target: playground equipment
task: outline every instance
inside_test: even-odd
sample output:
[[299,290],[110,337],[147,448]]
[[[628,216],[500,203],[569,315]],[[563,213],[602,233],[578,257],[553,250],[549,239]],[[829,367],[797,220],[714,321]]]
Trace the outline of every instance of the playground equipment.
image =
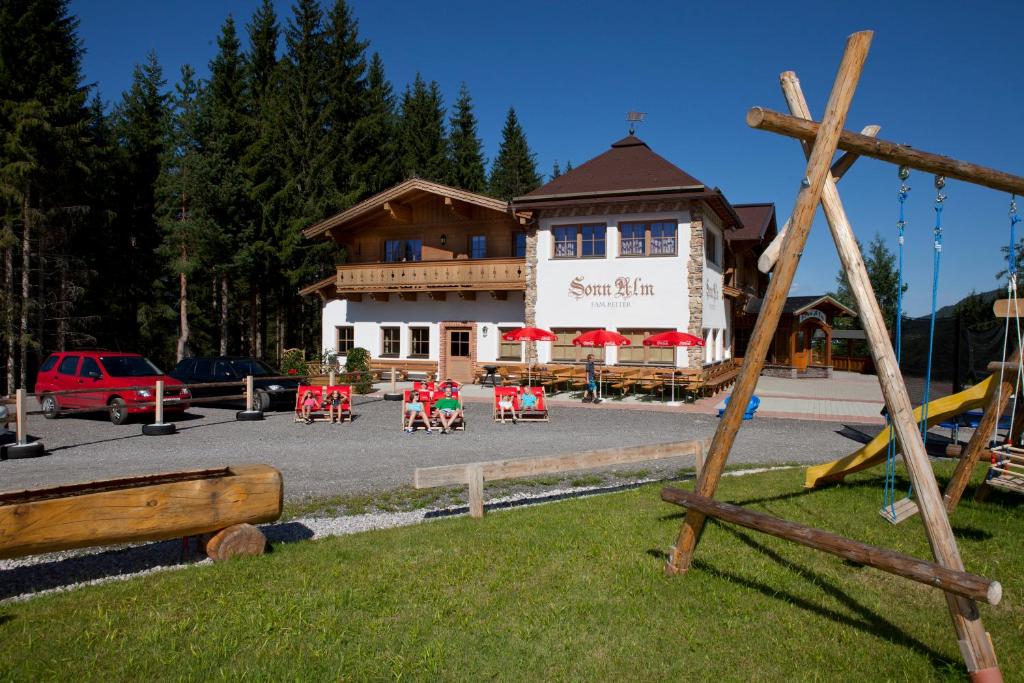
[[[1024,178],[842,130],[873,36],[866,30],[850,37],[821,123],[813,122],[795,74],[786,72],[780,81],[793,117],[755,107],[748,113],[747,122],[753,127],[801,139],[808,161],[775,270],[760,310],[731,400],[718,426],[694,494],[677,496],[674,489],[663,490],[663,498],[689,508],[665,570],[674,575],[688,570],[707,515],[727,519],[727,513],[712,499],[762,368],[805,245],[817,204],[821,202],[860,316],[896,437],[900,443],[923,523],[937,565],[946,571],[965,572],[937,483],[932,472],[921,433],[856,239],[828,167],[837,148],[1011,193],[1024,193]],[[946,591],[946,600],[966,667],[973,681],[1002,681],[992,641],[985,630],[975,600],[981,596],[952,590],[934,569],[928,583]],[[779,536],[792,541],[806,539],[808,528],[790,523],[772,525]],[[840,556],[857,542],[835,537],[814,547]],[[865,552],[858,561],[903,576],[907,576],[872,552]],[[767,523],[749,527],[768,532]],[[766,516],[771,522],[785,522]]]
[[205,542],[207,553],[216,560],[240,554],[261,554],[265,545],[265,537],[252,524],[276,521],[280,516],[283,503],[283,482],[279,471],[267,465],[243,465],[211,469],[185,471],[57,486],[49,488],[0,493],[0,559],[67,549],[212,534]]

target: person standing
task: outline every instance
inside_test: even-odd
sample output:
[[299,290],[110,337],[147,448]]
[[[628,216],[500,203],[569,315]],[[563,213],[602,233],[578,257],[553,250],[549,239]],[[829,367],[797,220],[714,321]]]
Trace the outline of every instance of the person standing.
[[597,402],[596,393],[597,387],[595,369],[594,356],[592,353],[587,355],[586,364],[587,389],[582,402]]

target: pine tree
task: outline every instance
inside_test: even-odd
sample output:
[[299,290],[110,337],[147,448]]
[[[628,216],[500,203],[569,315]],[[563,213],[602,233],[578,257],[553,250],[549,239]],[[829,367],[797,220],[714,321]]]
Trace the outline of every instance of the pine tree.
[[562,171],[557,160],[554,160],[552,172],[550,179],[552,180],[557,178],[562,175]]
[[489,191],[492,196],[506,200],[528,193],[540,185],[540,179],[536,166],[535,155],[530,150],[524,133],[518,121],[514,108],[509,108],[503,132],[503,136],[498,155],[494,162],[489,183]]
[[566,174],[573,170],[573,166],[571,160],[567,160],[566,165],[564,169],[563,174]]
[[349,149],[353,165],[352,179],[356,192],[356,202],[398,183],[402,178],[396,135],[398,124],[395,109],[395,99],[391,85],[386,78],[382,61],[378,53],[374,53],[370,60],[367,75],[367,88],[364,98],[363,114],[355,123],[349,137]]
[[[873,290],[888,328],[894,329],[897,297],[899,291],[896,258],[886,245],[880,234],[877,233],[869,244],[865,259],[865,263]],[[829,294],[845,305],[857,310],[856,302],[844,269],[841,267],[836,277],[837,290]],[[856,321],[839,319],[835,322],[837,327],[848,327]],[[859,250],[864,253],[863,247],[858,239],[857,244]],[[906,291],[906,285],[902,288]]]
[[477,133],[477,120],[473,110],[473,105],[467,85],[463,82],[455,108],[455,112],[450,119],[450,176],[447,181],[450,185],[474,192],[482,192],[486,190],[487,182],[483,152],[483,145]]
[[427,84],[418,72],[411,87],[407,87],[402,97],[401,110],[400,137],[403,171],[407,177],[416,176],[437,182],[443,182],[449,177],[447,147],[444,118],[445,114],[439,86],[436,81]]
[[326,79],[328,92],[327,108],[326,112],[330,134],[328,141],[333,162],[332,177],[333,195],[325,212],[330,213],[352,205],[358,197],[359,190],[353,178],[355,169],[359,162],[350,148],[352,131],[359,120],[366,112],[367,99],[366,60],[365,54],[367,43],[358,38],[358,25],[345,0],[336,0],[328,18],[326,32],[328,38]]

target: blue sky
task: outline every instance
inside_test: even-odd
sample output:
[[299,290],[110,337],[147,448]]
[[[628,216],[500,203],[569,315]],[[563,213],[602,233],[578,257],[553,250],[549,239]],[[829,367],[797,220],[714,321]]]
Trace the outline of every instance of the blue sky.
[[[455,0],[441,3],[352,0],[361,34],[381,56],[397,92],[418,72],[440,83],[449,104],[465,81],[474,99],[488,158],[495,156],[507,107],[515,105],[542,173],[569,159],[577,165],[598,154],[626,133],[625,112],[638,109],[649,114],[637,132],[654,150],[709,185],[719,186],[733,203],[775,201],[781,224],[791,211],[805,163],[796,142],[746,127],[744,114],[754,104],[785,111],[777,80],[782,70],[796,70],[814,115],[820,117],[847,34],[873,28],[876,37],[846,127],[854,129],[877,122],[883,138],[1024,175],[1020,127],[1024,94],[1021,40],[1024,3],[1010,2],[675,2],[624,3],[611,1],[486,3]],[[229,12],[244,26],[259,0],[178,0],[174,3],[115,0],[72,0],[86,49],[84,71],[108,101],[115,101],[130,82],[133,65],[155,49],[172,84],[184,62],[206,74],[219,27]],[[1008,240],[1007,195],[952,180],[947,184],[939,306],[956,301],[971,290],[995,289],[1002,259],[999,249]],[[839,186],[856,233],[866,244],[878,230],[895,250],[897,173],[892,165],[863,158]],[[933,177],[915,172],[907,208],[906,277],[910,286],[904,303],[911,315],[927,314],[932,294]],[[833,289],[838,263],[827,227],[819,210],[796,280],[795,294],[817,294]],[[275,1],[282,23],[290,14],[290,1]]]

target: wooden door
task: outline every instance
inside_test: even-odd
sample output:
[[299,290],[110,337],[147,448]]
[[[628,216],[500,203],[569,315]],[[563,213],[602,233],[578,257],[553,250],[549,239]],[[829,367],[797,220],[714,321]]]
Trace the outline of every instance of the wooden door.
[[809,341],[806,329],[801,328],[796,331],[795,337],[794,350],[792,362],[793,367],[800,371],[806,370],[808,364],[809,348]]
[[472,359],[470,349],[470,340],[471,328],[448,328],[446,332],[447,358],[447,377],[463,383],[472,382]]

